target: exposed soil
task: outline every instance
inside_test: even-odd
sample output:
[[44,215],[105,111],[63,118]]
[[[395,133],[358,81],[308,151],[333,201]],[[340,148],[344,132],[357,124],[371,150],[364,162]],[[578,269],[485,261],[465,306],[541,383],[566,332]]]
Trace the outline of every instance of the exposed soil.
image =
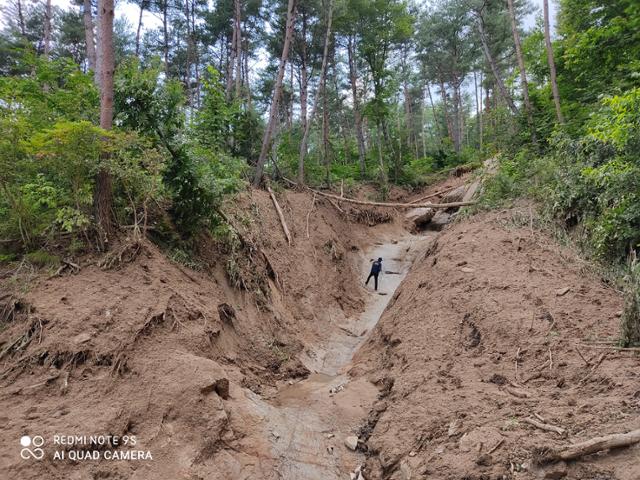
[[[0,421],[0,478],[41,479],[345,479],[360,466],[365,479],[392,478],[485,479],[524,478],[639,479],[639,448],[634,447],[541,469],[531,462],[535,447],[558,444],[640,427],[639,359],[628,352],[581,347],[582,359],[574,345],[584,339],[616,337],[622,301],[619,293],[607,288],[577,256],[528,226],[529,208],[480,215],[454,223],[443,230],[412,233],[403,213],[345,208],[340,211],[327,200],[292,191],[277,196],[294,239],[289,247],[269,195],[256,191],[245,197],[232,220],[243,242],[239,249],[202,242],[200,272],[169,261],[156,247],[144,241],[132,260],[106,272],[91,258],[78,259],[81,271],[54,278],[42,273],[0,328]],[[140,449],[152,452],[153,461],[55,460],[49,443],[43,461],[20,459],[20,436],[41,435],[49,442],[56,435],[133,435]],[[384,258],[380,292],[363,286],[372,258]],[[567,429],[565,436],[535,429],[522,419],[537,414],[546,422]],[[456,186],[467,180],[464,174],[432,187],[415,198]],[[345,439],[357,437],[356,451],[346,447]]]
[[[620,294],[605,285],[589,265],[542,233],[529,228],[530,209],[526,206],[502,212],[477,215],[448,227],[414,265],[369,340],[358,353],[350,373],[354,378],[389,379],[393,386],[384,402],[384,412],[371,411],[366,478],[517,479],[551,478],[629,480],[640,478],[640,448],[636,446],[607,454],[593,455],[568,464],[557,464],[541,468],[532,463],[534,449],[583,441],[597,436],[640,428],[640,357],[632,352],[618,352],[594,341],[587,346],[576,346],[586,340],[616,338],[622,302]],[[524,421],[527,417],[566,429],[563,435],[538,429]]]

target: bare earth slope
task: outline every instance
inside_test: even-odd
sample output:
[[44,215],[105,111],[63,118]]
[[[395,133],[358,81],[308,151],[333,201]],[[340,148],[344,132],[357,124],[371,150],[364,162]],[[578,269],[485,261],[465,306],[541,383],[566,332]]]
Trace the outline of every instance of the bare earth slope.
[[[214,250],[202,253],[211,260],[208,271],[199,272],[174,264],[147,242],[135,260],[115,270],[102,271],[92,258],[76,260],[83,265],[79,273],[50,279],[45,272],[23,297],[23,310],[0,331],[0,422],[3,432],[0,442],[0,478],[119,478],[158,479],[197,478],[240,478],[245,456],[253,464],[270,457],[269,444],[243,443],[243,438],[260,426],[259,416],[243,411],[235,393],[271,396],[280,380],[305,378],[313,367],[324,362],[327,350],[323,339],[348,335],[340,329],[346,318],[363,310],[365,292],[359,286],[361,254],[369,231],[387,232],[389,225],[371,226],[352,222],[325,201],[294,191],[278,197],[295,240],[288,246],[268,193],[256,190],[241,201],[243,206],[232,220],[244,236],[256,242],[239,256],[255,260],[239,271],[249,285],[247,290],[232,288],[224,269],[230,257]],[[20,437],[26,434],[51,439],[52,435],[136,435],[140,449],[152,451],[153,461],[52,461],[50,444],[42,461],[20,459]],[[221,378],[230,381],[231,398],[226,399],[208,387]],[[268,297],[255,291],[261,283]],[[237,452],[230,458],[224,451]]]
[[[388,395],[378,402],[363,433],[368,448],[367,479],[454,479],[551,478],[629,480],[640,479],[640,447],[636,446],[606,455],[593,455],[567,465],[562,464],[540,469],[531,463],[534,448],[585,440],[604,434],[629,431],[640,426],[640,358],[632,353],[575,346],[584,338],[616,337],[622,301],[618,293],[608,288],[570,251],[559,248],[551,239],[526,227],[514,227],[513,218],[528,217],[528,209],[482,214],[449,226],[422,258],[418,259],[392,300],[371,338],[356,356],[351,373],[357,377],[364,375],[392,386]],[[565,435],[537,429],[523,420],[529,418],[566,429]]]

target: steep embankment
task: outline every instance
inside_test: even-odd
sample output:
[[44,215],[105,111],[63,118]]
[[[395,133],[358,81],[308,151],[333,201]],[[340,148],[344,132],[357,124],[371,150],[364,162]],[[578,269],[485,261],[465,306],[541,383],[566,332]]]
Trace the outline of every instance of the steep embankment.
[[[605,285],[592,270],[571,251],[559,247],[551,238],[529,227],[531,208],[525,207],[501,212],[482,214],[449,226],[422,258],[418,259],[392,300],[371,337],[357,355],[351,374],[385,382],[391,389],[375,404],[361,438],[366,440],[369,458],[365,469],[367,479],[412,479],[417,478],[452,479],[549,478],[632,480],[640,478],[640,448],[636,446],[606,455],[585,457],[568,465],[562,463],[539,469],[531,461],[535,448],[564,445],[602,435],[640,428],[640,358],[631,352],[619,352],[595,343],[585,347],[575,345],[586,339],[611,338],[617,335],[622,302],[620,294]],[[561,434],[531,426],[527,419],[565,429]]]
[[[362,311],[366,292],[359,286],[361,253],[373,231],[377,237],[393,229],[389,225],[367,226],[386,219],[385,215],[361,216],[338,212],[330,203],[305,193],[288,192],[278,197],[294,241],[289,247],[268,194],[256,190],[240,201],[243,207],[231,218],[243,241],[234,254],[224,253],[204,241],[201,250],[208,264],[200,273],[171,262],[151,244],[143,243],[135,259],[112,270],[99,269],[94,258],[76,259],[82,268],[77,273],[49,279],[45,273],[21,296],[17,311],[0,330],[1,419],[0,466],[6,478],[226,478],[238,478],[244,462],[254,465],[270,455],[259,443],[243,443],[243,439],[262,425],[259,417],[241,407],[245,395],[272,396],[279,381],[306,377],[313,368],[326,363],[331,350],[325,345],[326,338],[348,335],[341,329],[348,318]],[[19,438],[25,435],[41,435],[49,442],[53,435],[136,435],[138,449],[152,452],[153,461],[61,461],[52,459],[52,445],[46,445],[44,460],[21,460]],[[90,450],[96,445],[60,448]],[[231,397],[227,397],[226,379],[230,382]],[[234,283],[246,289],[231,287],[229,271]]]

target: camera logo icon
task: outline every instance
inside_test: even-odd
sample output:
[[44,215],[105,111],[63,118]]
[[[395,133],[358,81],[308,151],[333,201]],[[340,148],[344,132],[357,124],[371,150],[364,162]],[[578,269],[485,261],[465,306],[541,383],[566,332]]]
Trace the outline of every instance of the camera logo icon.
[[41,460],[44,456],[44,451],[41,447],[45,444],[44,437],[37,435],[33,437],[26,435],[20,438],[20,443],[23,448],[21,449],[20,453],[21,459],[27,460],[32,458],[36,460]]

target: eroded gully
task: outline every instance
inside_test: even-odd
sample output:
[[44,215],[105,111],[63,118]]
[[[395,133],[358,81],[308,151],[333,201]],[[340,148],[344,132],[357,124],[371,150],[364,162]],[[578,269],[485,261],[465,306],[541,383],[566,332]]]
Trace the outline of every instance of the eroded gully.
[[418,255],[423,252],[434,233],[417,236],[405,233],[398,240],[386,239],[370,247],[360,256],[361,278],[366,279],[373,258],[383,257],[383,272],[380,279],[379,293],[374,292],[371,283],[367,289],[364,311],[356,318],[333,319],[336,326],[321,344],[314,346],[315,355],[306,359],[306,364],[313,373],[306,379],[290,385],[284,385],[272,399],[266,400],[244,388],[241,393],[244,413],[241,420],[249,433],[240,440],[240,448],[225,454],[221,459],[224,471],[234,479],[332,480],[349,478],[349,473],[364,461],[361,454],[346,448],[345,439],[357,434],[379,392],[377,388],[364,378],[350,379],[347,373],[354,354],[367,338]]

